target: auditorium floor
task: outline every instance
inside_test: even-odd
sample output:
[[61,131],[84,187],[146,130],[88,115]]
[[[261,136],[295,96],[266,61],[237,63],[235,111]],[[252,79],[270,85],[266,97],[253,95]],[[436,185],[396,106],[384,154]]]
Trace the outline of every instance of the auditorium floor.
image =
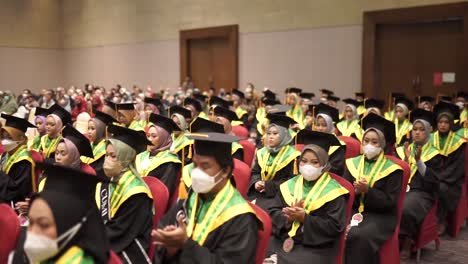
[[[435,243],[433,242],[426,246],[421,253],[421,257],[420,264],[438,263],[451,264],[464,264],[468,263],[468,227],[463,227],[459,236],[457,239],[453,239],[450,235],[445,235],[441,237],[441,243],[440,248],[437,252],[435,249]],[[414,255],[411,259],[406,261],[402,262],[402,264],[410,264],[416,263],[416,256]]]

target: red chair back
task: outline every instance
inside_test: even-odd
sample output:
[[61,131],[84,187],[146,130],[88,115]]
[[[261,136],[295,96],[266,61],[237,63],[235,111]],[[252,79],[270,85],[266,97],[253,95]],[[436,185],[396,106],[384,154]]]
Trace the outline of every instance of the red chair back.
[[93,168],[89,165],[85,163],[81,163],[81,167],[80,165],[82,171],[89,174],[94,175],[96,175],[96,173],[94,169],[95,168]]
[[425,218],[420,226],[418,233],[414,238],[413,251],[417,251],[417,262],[419,262],[421,249],[426,246],[429,242],[435,241],[436,249],[438,249],[440,244],[438,233],[437,214],[438,201],[437,198],[433,206],[427,214]]
[[236,188],[244,198],[246,197],[251,175],[251,171],[249,166],[243,162],[237,159],[234,159],[234,163],[233,176],[235,180],[236,186]]
[[16,248],[17,240],[20,234],[21,229],[20,224],[18,217],[15,212],[11,207],[6,204],[0,204],[0,263],[7,263],[8,257],[10,252]]
[[[331,173],[330,174],[331,178],[332,178],[349,191],[349,195],[346,206],[346,223],[349,223],[351,218],[352,208],[355,196],[354,189],[353,185],[345,179],[335,174]],[[339,264],[343,263],[344,254],[346,237],[346,230],[344,230],[340,238],[339,247],[338,253],[336,257],[336,263]]]
[[244,161],[249,167],[253,165],[252,164],[254,158],[256,147],[255,149],[255,144],[251,142],[248,140],[242,140],[238,142],[243,146]]
[[357,156],[360,155],[360,149],[361,145],[359,141],[357,139],[350,137],[342,136],[338,136],[338,137],[341,141],[345,142],[346,146],[345,159],[352,158]]
[[302,152],[303,148],[304,148],[304,144],[295,144],[294,147],[295,149],[301,152]]
[[398,238],[399,230],[404,198],[406,194],[406,190],[408,182],[410,175],[410,169],[409,165],[405,162],[397,158],[392,156],[386,155],[387,158],[393,161],[399,165],[403,170],[403,175],[401,189],[399,197],[397,204],[397,225],[393,234],[391,238],[383,244],[379,251],[380,259],[380,264],[387,264],[398,263],[400,259],[399,254],[399,243]]
[[262,264],[265,258],[265,257],[270,239],[272,228],[272,222],[270,217],[268,213],[267,213],[262,209],[256,205],[251,203],[249,203],[250,205],[253,209],[258,217],[262,222],[263,226],[263,229],[258,231],[258,237],[255,262],[257,264]]
[[114,251],[111,250],[110,253],[110,257],[108,263],[109,264],[122,264],[123,262],[121,260]]
[[249,137],[249,133],[247,129],[243,126],[233,126],[232,128],[232,132],[237,136],[247,138]]
[[[43,156],[41,153],[34,150],[29,150],[30,155],[35,164],[42,163],[44,160]],[[34,187],[33,190],[37,190],[39,185],[39,180],[42,175],[42,170],[36,166],[35,169],[35,176],[33,180]]]

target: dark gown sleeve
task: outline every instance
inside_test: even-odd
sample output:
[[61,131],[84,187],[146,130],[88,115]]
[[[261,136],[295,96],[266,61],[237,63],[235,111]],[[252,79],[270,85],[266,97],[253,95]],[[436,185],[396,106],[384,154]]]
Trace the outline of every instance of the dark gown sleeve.
[[153,206],[152,200],[147,197],[146,194],[141,193],[132,196],[122,204],[113,219],[109,220],[106,224],[106,232],[110,242],[112,250],[119,254],[123,251],[128,251],[128,248],[133,246],[135,238],[139,238],[139,240],[145,250],[149,249],[150,238],[150,234],[152,226],[152,214],[151,214]]
[[[209,264],[213,263],[226,264],[254,263],[258,234],[257,236],[258,229],[257,220],[253,214],[242,214],[230,220],[211,233],[205,243],[206,246],[201,246],[196,242],[189,238],[183,248],[174,256],[169,258],[165,256],[165,250],[158,249],[157,258],[161,261],[156,263],[168,263],[172,264],[187,263],[205,263]],[[175,218],[177,213],[182,207],[182,201],[179,201],[163,218],[158,226],[163,227],[172,224],[176,222]]]
[[103,164],[105,159],[105,155],[100,158],[89,165],[95,170],[97,176],[99,176],[104,175],[103,166]]
[[443,169],[440,174],[440,192],[447,192],[452,185],[456,186],[461,187],[464,177],[465,148],[467,144],[463,144],[465,145],[460,146],[456,151],[452,153],[446,158],[444,163],[445,165]]
[[152,176],[157,178],[163,182],[165,184],[169,191],[170,197],[172,197],[172,195],[175,191],[177,186],[176,187],[177,181],[177,175],[180,170],[180,165],[172,162],[168,162],[168,163],[161,164],[160,166],[150,172],[147,176]]
[[330,171],[330,172],[340,176],[343,175],[344,171],[345,163],[345,158],[346,146],[341,146],[330,156],[329,161],[331,166]]
[[250,183],[249,182],[248,196],[250,196],[254,197],[256,192],[257,192],[255,189],[255,183],[259,181],[261,181],[261,168],[258,163],[257,159],[255,156],[254,165],[252,168]]
[[237,159],[241,161],[244,161],[244,157],[243,150],[242,148],[239,149],[231,156],[235,159]]
[[[439,176],[441,172],[442,174],[443,157],[440,155],[438,155],[433,158],[425,163],[426,167],[426,171],[424,176],[422,176],[423,182],[423,188],[425,192],[435,194],[439,192]],[[419,174],[419,171],[415,172]]]
[[22,201],[31,194],[32,190],[32,167],[30,161],[24,160],[14,164],[11,168],[8,174],[0,171],[0,201],[8,202],[11,201],[15,202]]

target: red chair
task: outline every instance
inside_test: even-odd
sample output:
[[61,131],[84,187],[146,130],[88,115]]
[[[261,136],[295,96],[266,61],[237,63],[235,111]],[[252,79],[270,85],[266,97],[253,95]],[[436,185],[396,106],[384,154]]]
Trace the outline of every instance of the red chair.
[[115,252],[111,250],[110,253],[110,257],[108,263],[109,264],[121,264],[123,263],[116,253]]
[[255,144],[251,142],[248,140],[242,140],[238,142],[243,146],[244,161],[249,167],[253,165],[252,164],[254,158],[256,147],[255,149]]
[[232,128],[232,132],[237,136],[245,138],[247,138],[249,137],[249,133],[247,129],[243,126],[233,126]]
[[[151,176],[147,176],[142,178],[148,186],[153,196],[154,211],[155,211],[153,218],[153,227],[155,230],[158,226],[159,221],[162,217],[166,211],[169,199],[169,192],[165,184],[156,178]],[[153,259],[155,247],[153,243],[150,243],[150,247],[148,253],[148,258]]]
[[17,240],[20,234],[21,229],[20,224],[18,217],[15,212],[11,207],[6,204],[0,204],[0,234],[1,232],[0,239],[0,263],[7,263],[8,257],[10,252],[16,248]]
[[414,239],[413,251],[417,252],[417,262],[419,262],[420,258],[421,249],[431,242],[435,240],[436,250],[439,250],[440,242],[438,234],[437,209],[438,204],[437,199],[433,206],[428,213],[423,221],[417,234]]
[[81,163],[81,167],[80,165],[82,171],[89,174],[94,175],[96,175],[96,173],[94,169],[95,168],[93,168],[89,165],[85,163]]
[[361,144],[357,139],[350,137],[342,136],[338,136],[338,138],[346,144],[346,146],[345,159],[352,158],[360,155],[360,150]]
[[249,166],[243,162],[237,159],[234,159],[233,177],[234,177],[236,185],[236,188],[245,199],[247,193],[251,175],[251,170]]
[[[37,191],[39,184],[39,179],[41,178],[42,174],[42,170],[36,166],[34,171],[35,173],[33,181],[33,190],[34,192]],[[36,163],[34,164],[42,163],[44,160],[43,156],[41,153],[34,150],[29,150],[29,152],[33,161]]]
[[[355,194],[353,185],[345,179],[335,174],[331,173],[329,175],[341,185],[349,191],[349,195],[346,207],[346,223],[349,223],[351,218],[352,208],[354,200]],[[341,236],[340,241],[338,253],[336,257],[336,263],[339,264],[343,263],[344,254],[346,237],[346,230],[344,230]]]
[[464,223],[466,218],[468,218],[468,161],[468,147],[465,146],[465,178],[462,187],[462,191],[460,199],[458,205],[453,214],[449,216],[449,231],[452,237],[457,238],[460,232],[461,227]]
[[399,241],[398,239],[400,224],[404,198],[406,194],[406,190],[410,174],[410,169],[409,165],[405,162],[397,158],[392,156],[386,155],[387,158],[393,161],[399,165],[403,170],[402,186],[397,204],[397,225],[395,229],[394,233],[391,238],[382,245],[379,252],[381,264],[390,264],[399,263],[400,259],[399,248]]
[[302,152],[303,148],[304,148],[304,144],[295,144],[294,147],[295,149],[301,152]]
[[263,225],[263,229],[258,231],[258,240],[257,244],[256,253],[255,263],[258,264],[262,264],[265,258],[265,257],[270,239],[272,228],[272,222],[270,217],[268,213],[267,213],[262,209],[254,204],[250,203],[249,202],[250,205],[253,209],[258,217],[261,221]]

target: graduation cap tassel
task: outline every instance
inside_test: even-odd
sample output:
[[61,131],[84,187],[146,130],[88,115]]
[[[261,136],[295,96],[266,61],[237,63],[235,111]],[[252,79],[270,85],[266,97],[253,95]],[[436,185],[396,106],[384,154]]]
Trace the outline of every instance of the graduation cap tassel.
[[[413,111],[409,111],[408,114],[408,120],[411,120],[411,112]],[[406,135],[406,136],[409,140],[410,136],[410,131],[408,131]]]
[[295,158],[294,161],[293,174],[296,175],[299,173],[298,170],[297,158]]

